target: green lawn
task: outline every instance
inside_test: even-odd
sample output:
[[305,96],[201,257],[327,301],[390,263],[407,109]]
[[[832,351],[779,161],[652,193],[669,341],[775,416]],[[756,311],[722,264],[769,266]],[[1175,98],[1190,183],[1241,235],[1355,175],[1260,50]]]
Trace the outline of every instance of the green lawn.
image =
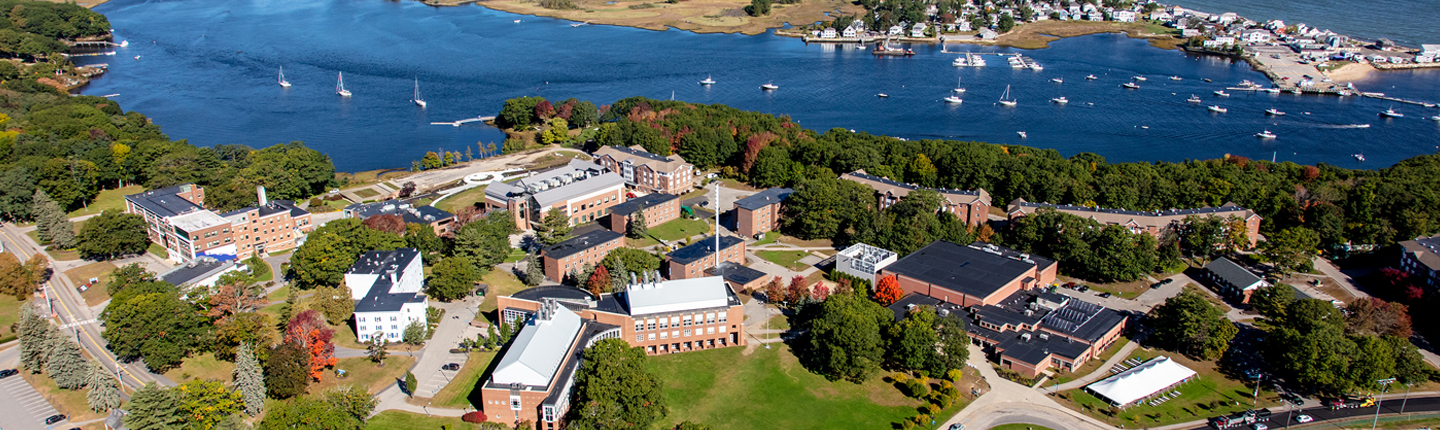
[[439,417],[407,412],[396,410],[387,410],[368,419],[366,423],[366,430],[469,430],[478,428],[478,424],[467,423],[456,417]]
[[[1157,406],[1141,403],[1120,410],[1113,416],[1107,403],[1080,389],[1063,392],[1057,401],[1073,409],[1079,410],[1095,418],[1113,425],[1124,425],[1129,428],[1156,427],[1204,419],[1254,408],[1251,402],[1254,387],[1241,381],[1227,379],[1217,370],[1214,362],[1198,362],[1177,354],[1155,350],[1142,350],[1132,352],[1131,357],[1146,360],[1160,355],[1164,355],[1197,372],[1197,376],[1173,390],[1182,392],[1179,396]],[[1280,400],[1273,391],[1262,389],[1259,394],[1259,406],[1263,407],[1278,404]]]
[[88,283],[91,278],[98,278],[99,282],[81,293],[88,306],[95,306],[109,299],[107,287],[111,273],[118,267],[109,262],[96,262],[66,271],[66,275],[76,288]]
[[526,288],[524,284],[512,274],[507,271],[499,270],[494,270],[482,277],[481,282],[489,285],[489,292],[479,308],[480,313],[489,313],[498,310],[497,297],[500,296],[513,294]]
[[419,207],[428,206],[432,204],[432,199],[427,198],[423,198],[410,202],[413,207]]
[[261,283],[272,280],[274,276],[272,269],[268,263],[262,259],[254,259],[250,260],[245,260],[248,262],[252,260],[258,263],[257,267],[252,267],[250,268],[255,275],[254,282]]
[[1047,427],[1031,424],[1007,424],[995,427],[992,427],[991,430],[1054,430]]
[[10,326],[18,321],[20,313],[20,307],[24,302],[17,300],[13,295],[7,294],[0,294],[0,339],[6,338],[13,334]]
[[384,367],[379,367],[366,357],[346,358],[339,359],[334,369],[342,369],[347,371],[347,378],[340,379],[332,370],[327,369],[320,382],[312,382],[308,388],[309,393],[321,393],[330,388],[344,386],[356,386],[366,390],[370,393],[378,393],[391,384],[395,384],[398,378],[402,378],[407,370],[413,365],[415,358],[410,356],[402,355],[391,355],[385,359]]
[[1110,348],[1102,352],[1099,357],[1093,358],[1072,372],[1061,373],[1047,382],[1047,385],[1054,384],[1062,384],[1079,378],[1089,374],[1096,370],[1121,349],[1130,342],[1128,338],[1122,337],[1112,344]]
[[157,256],[163,260],[168,258],[168,252],[163,246],[151,242],[147,248],[147,252]]
[[854,428],[886,428],[916,414],[921,402],[903,396],[896,388],[877,377],[863,384],[840,381],[832,382],[803,368],[786,346],[778,345],[772,349],[758,348],[748,355],[743,354],[745,348],[735,347],[651,357],[648,364],[663,383],[663,395],[670,412],[656,428],[670,428],[686,420],[702,423],[714,429],[783,429],[788,430]]
[[705,234],[710,231],[710,226],[705,220],[694,220],[681,218],[667,222],[649,229],[649,234],[664,241],[675,241],[696,235]]
[[478,187],[466,190],[446,198],[439,203],[436,207],[439,209],[454,213],[465,207],[469,206],[484,200],[484,192],[487,187],[483,185]]
[[380,192],[375,190],[372,188],[366,188],[353,192],[358,196],[362,198],[367,198],[374,197],[380,195]]
[[178,383],[182,383],[192,380],[216,380],[228,383],[232,379],[235,366],[233,362],[227,362],[216,359],[213,353],[205,353],[185,358],[180,367],[164,372],[166,377]]
[[773,231],[769,231],[771,232],[766,232],[762,238],[749,246],[759,246],[776,243],[783,235],[781,233]]
[[504,258],[503,262],[511,263],[518,262],[524,259],[526,255],[525,251],[518,248],[511,248],[508,255]]
[[124,211],[125,207],[124,195],[135,194],[145,191],[145,187],[138,185],[130,185],[118,189],[102,190],[93,202],[89,202],[88,207],[83,207],[67,214],[70,218],[101,213],[106,210]]
[[804,269],[806,265],[797,261],[809,255],[809,252],[803,251],[758,251],[754,253],[761,258],[790,269],[799,271]]
[[470,399],[472,392],[483,376],[489,372],[491,365],[498,352],[490,352],[472,352],[460,371],[452,376],[452,380],[432,399],[431,404],[450,408],[477,407],[481,400],[476,391],[476,398]]

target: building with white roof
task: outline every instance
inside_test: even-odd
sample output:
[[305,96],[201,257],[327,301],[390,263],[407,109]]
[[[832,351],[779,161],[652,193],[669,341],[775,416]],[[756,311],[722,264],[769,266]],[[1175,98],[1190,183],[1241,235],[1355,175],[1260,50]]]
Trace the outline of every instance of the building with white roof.
[[414,321],[424,322],[429,308],[428,299],[422,292],[424,287],[422,258],[418,250],[413,248],[402,248],[392,251],[372,251],[361,255],[344,276],[344,283],[350,290],[355,302],[356,336],[359,341],[366,342],[377,336],[395,342],[402,341],[402,331]]
[[1194,377],[1196,372],[1175,362],[1167,357],[1161,356],[1146,362],[1108,378],[1086,386],[1085,390],[1114,406],[1125,407],[1154,396],[1162,395]]
[[898,259],[898,253],[863,243],[857,243],[836,254],[836,270],[869,281],[874,286],[876,274]]
[[539,430],[556,430],[568,409],[568,403],[574,384],[574,374],[583,362],[584,350],[598,341],[618,336],[618,328],[582,317],[557,301],[547,299],[539,303],[534,316],[527,321],[513,340],[507,353],[501,357],[489,379],[481,387],[484,411],[490,421],[512,424],[527,421],[535,423]]
[[487,211],[508,210],[519,229],[529,229],[540,222],[553,207],[569,217],[571,226],[587,223],[609,214],[609,208],[622,202],[624,197],[625,178],[598,164],[579,160],[571,160],[568,164],[521,179],[512,184],[494,182],[485,189],[485,203]]

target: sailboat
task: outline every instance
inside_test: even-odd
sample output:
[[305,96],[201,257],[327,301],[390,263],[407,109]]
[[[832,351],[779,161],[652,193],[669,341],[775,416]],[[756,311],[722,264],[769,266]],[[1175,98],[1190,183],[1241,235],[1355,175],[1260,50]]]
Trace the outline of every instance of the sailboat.
[[957,87],[953,89],[954,92],[959,93],[965,93],[966,89],[960,86],[960,78],[957,78]]
[[418,78],[416,78],[415,83],[413,101],[416,105],[422,108],[427,107],[427,102],[422,99],[419,92],[418,87]]
[[1186,102],[1193,103],[1200,103],[1203,101],[1197,96],[1192,94],[1190,98],[1186,100],[1188,101]]
[[286,80],[283,74],[283,66],[281,66],[279,70],[279,74],[278,81],[279,85],[285,88],[290,88],[291,84]]
[[707,86],[715,84],[717,82],[709,75],[708,74],[706,79],[699,82],[700,86],[701,85]]
[[343,97],[348,97],[352,96],[352,93],[344,88],[343,83],[343,72],[337,72],[337,85],[336,90],[337,94]]
[[1013,107],[1017,105],[1017,101],[1009,98],[1010,87],[1008,84],[999,101],[1001,105],[1009,107]]

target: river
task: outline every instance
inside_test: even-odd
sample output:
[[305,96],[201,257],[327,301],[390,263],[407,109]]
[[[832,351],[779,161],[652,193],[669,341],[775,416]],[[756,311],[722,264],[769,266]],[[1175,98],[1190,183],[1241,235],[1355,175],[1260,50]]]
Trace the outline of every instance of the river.
[[[940,138],[1021,144],[1056,149],[1063,153],[1095,152],[1115,161],[1182,160],[1230,155],[1376,169],[1437,148],[1440,123],[1426,119],[1438,111],[1410,105],[1395,106],[1408,117],[1384,120],[1376,115],[1390,103],[1350,97],[1235,93],[1231,98],[1212,97],[1211,92],[1246,80],[1265,82],[1248,64],[1157,49],[1121,35],[1097,35],[1058,40],[1048,49],[1029,51],[951,44],[948,51],[1021,52],[1045,65],[1045,70],[1012,69],[992,53],[988,68],[955,68],[941,46],[917,45],[912,58],[874,58],[867,50],[806,43],[791,38],[644,30],[594,25],[571,28],[568,21],[508,14],[475,6],[436,8],[409,1],[341,0],[221,0],[203,1],[114,0],[95,8],[109,17],[118,37],[131,43],[111,57],[78,57],[77,62],[107,62],[110,72],[82,90],[87,95],[114,95],[124,108],[149,115],[169,136],[204,146],[233,143],[261,146],[298,140],[331,155],[339,169],[349,171],[406,166],[429,150],[463,150],[477,142],[501,142],[504,134],[483,125],[430,125],[497,113],[505,99],[532,94],[552,99],[578,98],[604,104],[630,96],[679,99],[793,116],[804,127],[822,131],[837,127],[913,139]],[[1380,73],[1357,88],[1437,102],[1440,70]],[[966,91],[961,106],[942,103],[959,78]],[[1008,84],[1019,105],[1013,109],[994,104]],[[410,102],[415,79],[430,106],[423,110]],[[1150,77],[1137,91],[1119,85],[1138,73]],[[336,72],[344,72],[349,99],[335,95]],[[285,90],[275,83],[281,65],[293,87]],[[1280,137],[1261,141],[1253,135],[1267,129]],[[1225,115],[1206,112],[1210,103],[1230,109]],[[1275,107],[1289,115],[1268,118],[1262,110]],[[1047,101],[1058,95],[1072,100],[1064,107]],[[771,81],[781,89],[764,93],[757,87]],[[696,84],[708,75],[719,83],[707,88]],[[1204,104],[1185,103],[1191,93],[1204,97]],[[1363,164],[1350,156],[1359,152],[1368,159]]]

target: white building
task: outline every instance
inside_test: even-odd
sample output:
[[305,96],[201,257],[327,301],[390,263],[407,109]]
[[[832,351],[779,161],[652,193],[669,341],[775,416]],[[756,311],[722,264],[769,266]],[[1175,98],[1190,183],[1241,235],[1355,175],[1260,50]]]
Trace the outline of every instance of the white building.
[[1231,12],[1226,12],[1219,15],[1216,21],[1217,22],[1222,25],[1232,23],[1238,19],[1238,14]]
[[351,291],[355,303],[356,333],[358,341],[367,342],[374,336],[380,336],[392,342],[401,341],[403,330],[414,321],[425,322],[429,299],[423,294],[424,282],[422,258],[415,248],[402,248],[392,251],[371,251],[361,255],[344,276],[344,283]]
[[895,25],[890,27],[888,33],[888,34],[892,36],[904,34],[904,28],[899,25]]
[[1420,53],[1418,55],[1422,56],[1431,57],[1440,57],[1440,44],[1422,44]]
[[1151,12],[1148,19],[1155,21],[1159,21],[1166,22],[1171,21],[1174,17],[1169,13],[1162,10],[1156,10],[1158,11]]
[[833,28],[825,28],[821,33],[820,37],[826,39],[832,39],[837,37],[837,31]]
[[926,23],[917,23],[911,27],[910,37],[917,38],[921,38],[926,37],[925,35]]
[[1269,30],[1254,29],[1246,30],[1242,33],[1242,40],[1249,43],[1268,43],[1271,39],[1272,34]]
[[1154,397],[1159,397],[1194,377],[1196,372],[1175,362],[1167,357],[1161,356],[1098,382],[1086,386],[1085,390],[1095,395],[1100,399],[1114,406],[1123,407]]
[[1136,22],[1136,16],[1135,12],[1127,10],[1117,10],[1112,15],[1113,20],[1119,22]]
[[1207,48],[1224,48],[1235,44],[1235,38],[1232,36],[1217,36],[1213,39],[1204,41],[1203,46]]
[[842,36],[846,38],[853,38],[857,37],[857,32],[855,26],[847,26],[842,32]]
[[869,281],[874,285],[875,275],[898,259],[898,254],[888,250],[862,243],[857,243],[838,253],[836,257],[836,269],[844,273]]

